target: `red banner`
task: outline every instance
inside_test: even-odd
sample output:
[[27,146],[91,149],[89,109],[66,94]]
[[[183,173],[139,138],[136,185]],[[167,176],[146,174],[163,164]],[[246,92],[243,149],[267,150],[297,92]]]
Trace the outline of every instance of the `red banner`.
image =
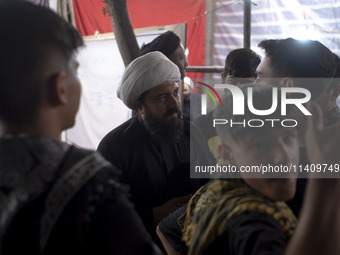
[[[188,61],[190,66],[201,66],[205,65],[205,27],[206,21],[205,12],[206,8],[204,0],[127,0],[129,15],[133,28],[141,28],[145,27],[171,25],[183,23],[187,23],[187,47],[189,51]],[[102,0],[73,0],[76,25],[79,30],[84,36],[89,35],[93,35],[97,32],[104,33],[112,32],[112,27],[110,18],[108,13],[104,16],[103,11],[106,7]],[[195,78],[203,77],[203,74],[191,74],[190,77]]]

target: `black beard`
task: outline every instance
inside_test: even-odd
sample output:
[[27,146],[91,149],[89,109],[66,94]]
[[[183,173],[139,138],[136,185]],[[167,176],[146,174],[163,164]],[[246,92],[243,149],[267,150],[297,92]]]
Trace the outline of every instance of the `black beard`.
[[161,119],[160,119],[149,113],[145,114],[144,117],[144,124],[147,129],[155,140],[161,143],[164,142],[177,142],[183,133],[184,131],[184,125],[183,121],[180,116],[181,116],[181,113],[175,109],[173,109],[166,113],[166,115],[174,114],[172,113],[177,112],[179,117],[175,119],[168,123]]

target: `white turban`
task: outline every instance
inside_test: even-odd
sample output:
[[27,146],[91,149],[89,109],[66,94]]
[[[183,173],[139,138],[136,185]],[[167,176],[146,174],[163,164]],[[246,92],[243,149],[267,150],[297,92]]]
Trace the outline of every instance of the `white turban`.
[[151,52],[140,57],[131,62],[126,68],[123,74],[121,81],[117,90],[117,96],[123,101],[125,105],[131,109],[133,109],[133,104],[144,92],[149,90],[167,81],[180,81],[180,73],[179,68],[164,55],[160,52],[156,51],[155,52]]

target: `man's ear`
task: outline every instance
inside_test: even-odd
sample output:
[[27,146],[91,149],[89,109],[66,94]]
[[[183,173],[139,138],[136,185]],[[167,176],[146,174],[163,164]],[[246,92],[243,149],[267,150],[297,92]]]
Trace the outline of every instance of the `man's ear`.
[[338,98],[340,94],[340,86],[337,86],[331,89],[331,101],[336,101],[337,97]]
[[225,82],[226,76],[223,71],[221,74],[221,78],[223,85]]
[[135,110],[140,114],[144,114],[144,108],[141,102],[139,101],[135,101],[133,104],[133,109]]
[[282,79],[279,84],[279,87],[292,87],[296,86],[294,84],[294,81],[290,78],[286,77]]
[[47,87],[47,90],[48,102],[54,106],[56,106],[60,104],[66,104],[67,102],[67,93],[65,81],[65,73],[63,72],[58,72],[60,73],[55,74],[49,79],[49,83]]
[[226,164],[232,163],[231,162],[233,159],[230,147],[224,144],[219,144],[218,147],[218,151],[220,156]]

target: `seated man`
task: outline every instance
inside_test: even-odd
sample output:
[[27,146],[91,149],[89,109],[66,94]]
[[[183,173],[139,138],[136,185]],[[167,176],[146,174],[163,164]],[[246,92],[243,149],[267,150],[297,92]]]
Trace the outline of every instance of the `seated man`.
[[153,243],[132,205],[127,198],[126,188],[117,182],[119,171],[97,153],[83,150],[61,143],[59,139],[62,131],[73,126],[79,104],[81,87],[77,75],[78,63],[76,59],[76,50],[84,44],[82,38],[74,28],[52,11],[24,1],[11,0],[0,2],[0,32],[3,36],[0,42],[0,121],[3,127],[3,135],[0,139],[0,253],[4,255],[11,254],[153,254]]
[[[339,179],[328,180],[320,179],[311,179],[307,193],[305,208],[301,215],[301,221],[298,226],[296,217],[288,206],[283,202],[292,198],[295,194],[297,171],[259,172],[244,171],[248,169],[255,169],[264,166],[270,166],[279,168],[299,165],[299,151],[296,127],[284,127],[279,124],[273,126],[264,119],[282,119],[279,107],[273,114],[265,116],[255,115],[246,110],[245,115],[233,115],[233,107],[230,95],[223,100],[223,106],[216,110],[215,119],[227,119],[239,124],[244,118],[246,124],[250,120],[265,121],[263,126],[255,128],[242,125],[217,125],[217,132],[221,138],[222,143],[219,148],[220,154],[226,165],[235,166],[236,171],[225,176],[230,179],[217,179],[202,187],[190,200],[186,209],[180,209],[183,215],[178,218],[178,214],[171,215],[160,223],[158,233],[171,254],[284,254],[338,254],[339,248],[336,241],[339,236],[339,219],[330,219],[331,214],[339,209],[338,200],[331,190],[328,185],[338,191],[340,187]],[[316,116],[318,121],[313,122],[307,133],[311,143],[310,148],[313,163],[336,163],[336,156],[322,155],[316,147],[329,150],[326,145],[311,135],[322,136],[322,131],[318,123],[322,122],[322,117]],[[259,109],[269,109],[272,104],[271,99],[272,87],[253,85],[253,92],[254,108]],[[179,243],[178,236],[172,232],[173,224],[180,223],[183,233],[183,239],[188,247],[188,251]],[[295,116],[288,113],[284,118],[294,118]],[[333,201],[328,201],[324,199],[328,194]],[[250,86],[242,87],[244,93]]]
[[122,180],[131,187],[132,202],[136,205],[136,209],[150,233],[155,235],[156,226],[161,219],[188,201],[190,194],[194,193],[201,185],[201,179],[190,179],[190,167],[191,155],[197,155],[204,154],[193,151],[207,146],[201,145],[201,140],[190,140],[189,132],[195,132],[195,127],[190,127],[189,122],[181,119],[179,89],[177,82],[180,78],[179,68],[160,52],[151,52],[134,60],[125,70],[119,87],[117,91],[118,97],[131,109],[137,110],[138,114],[113,130],[103,138],[99,145],[98,150],[108,160],[122,171]]

